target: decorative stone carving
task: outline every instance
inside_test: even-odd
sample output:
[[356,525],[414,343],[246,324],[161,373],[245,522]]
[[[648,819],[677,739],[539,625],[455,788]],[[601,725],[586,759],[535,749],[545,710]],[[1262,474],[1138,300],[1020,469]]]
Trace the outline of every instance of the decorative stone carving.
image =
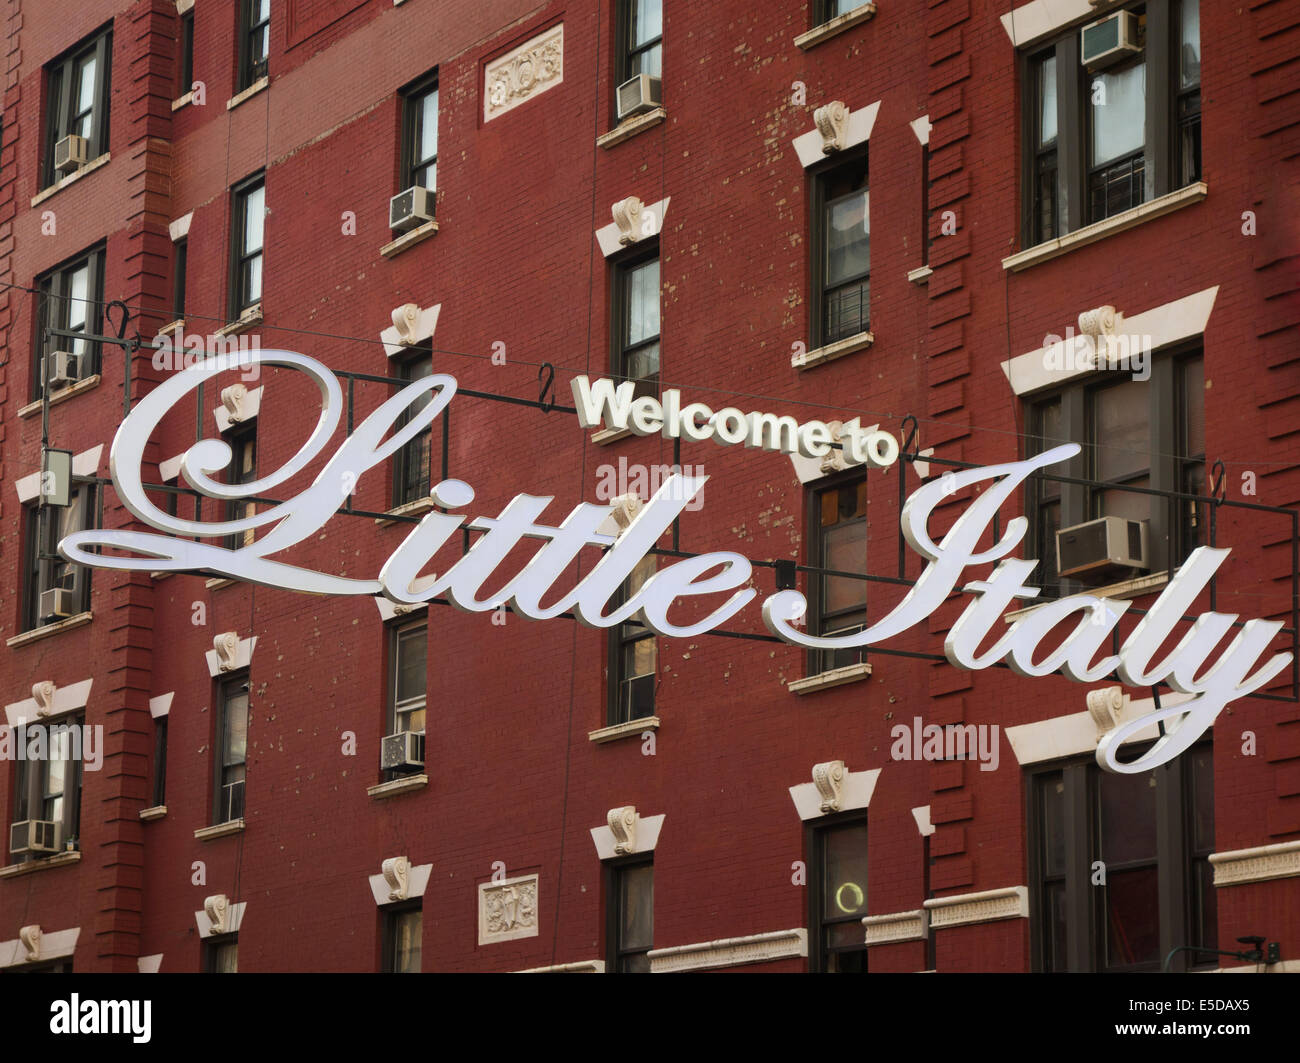
[[395,616],[400,616],[409,614],[414,610],[415,606],[409,603],[394,603],[392,606],[392,611]]
[[409,895],[409,879],[410,865],[406,856],[398,856],[382,861],[381,871],[385,880],[389,887],[388,901],[397,901],[406,900]]
[[618,535],[626,531],[644,505],[638,495],[634,493],[629,493],[617,497],[612,500],[612,515],[619,528]]
[[1078,317],[1079,334],[1090,339],[1094,357],[1094,364],[1101,363],[1103,352],[1108,354],[1114,346],[1118,335],[1117,330],[1122,317],[1113,306],[1106,305],[1081,313]]
[[820,810],[824,813],[840,810],[845,774],[845,766],[843,761],[835,760],[814,765],[812,772],[813,782],[821,799]]
[[1015,886],[956,896],[929,899],[923,902],[923,908],[929,912],[929,925],[931,930],[1016,918],[1028,918],[1028,891],[1026,886]]
[[246,405],[248,394],[246,386],[242,383],[236,383],[223,389],[221,393],[221,401],[231,423],[239,423],[244,420],[247,412]]
[[40,925],[30,925],[19,928],[19,937],[21,944],[25,951],[27,962],[35,962],[40,959],[40,955],[42,931]]
[[56,684],[50,680],[44,680],[32,685],[32,695],[37,705],[37,715],[41,717],[49,716],[54,710],[54,699],[57,688]]
[[1300,876],[1300,841],[1291,841],[1246,849],[1210,854],[1209,861],[1214,870],[1214,886],[1227,887],[1247,883],[1273,880],[1288,877]]
[[563,81],[563,24],[546,31],[505,55],[487,64],[485,71],[485,120],[492,120]]
[[229,930],[229,904],[227,895],[219,894],[205,898],[204,909],[210,924],[210,931],[212,935],[226,934]]
[[[844,450],[840,448],[832,448],[821,459],[820,472],[824,475],[842,471],[848,467],[844,457]],[[841,443],[843,426],[841,421],[830,421],[828,427],[835,443]]]
[[227,672],[234,669],[239,647],[239,638],[237,632],[231,631],[219,634],[214,638],[213,645],[219,661],[218,672]]
[[815,125],[823,140],[822,153],[829,154],[842,150],[850,112],[848,106],[841,101],[836,100],[816,109],[814,113]]
[[499,882],[482,883],[479,887],[479,941],[481,945],[538,935],[538,875],[531,875]]
[[619,231],[619,243],[626,246],[641,239],[643,204],[639,198],[632,196],[614,203],[611,208],[614,221]]
[[1117,726],[1120,721],[1120,716],[1128,699],[1124,694],[1120,686],[1113,686],[1087,692],[1086,699],[1088,711],[1097,728],[1100,737]]
[[626,806],[609,810],[607,821],[615,839],[615,854],[620,855],[634,853],[636,849],[636,822],[637,818],[635,806]]
[[391,319],[399,339],[402,344],[408,345],[416,341],[420,317],[420,308],[417,304],[409,302],[392,310]]

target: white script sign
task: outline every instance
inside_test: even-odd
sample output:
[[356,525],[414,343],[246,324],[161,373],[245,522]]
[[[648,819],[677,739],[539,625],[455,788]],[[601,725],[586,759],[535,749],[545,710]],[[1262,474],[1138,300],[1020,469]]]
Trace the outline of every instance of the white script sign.
[[[292,351],[267,350],[217,355],[171,376],[137,404],[115,435],[110,458],[111,479],[123,504],[139,520],[163,533],[94,529],[70,534],[58,544],[62,557],[82,565],[129,570],[202,571],[285,590],[324,594],[383,594],[394,602],[415,604],[444,596],[459,609],[484,613],[505,604],[530,619],[549,619],[570,611],[585,625],[608,629],[642,613],[648,626],[662,636],[694,637],[727,622],[756,597],[749,560],[728,550],[682,559],[662,567],[627,601],[606,614],[604,610],[636,567],[704,486],[707,476],[670,475],[617,539],[597,531],[613,507],[580,502],[557,527],[539,522],[553,497],[519,494],[494,518],[476,517],[466,527],[484,532],[465,554],[434,575],[420,573],[463,528],[465,516],[435,511],[424,517],[382,567],[376,579],[347,578],[271,560],[271,556],[310,537],[328,522],[365,472],[385,461],[433,422],[455,396],[456,380],[445,373],[414,381],[383,403],[340,444],[308,489],[261,512],[232,520],[199,523],[167,514],[152,503],[143,488],[143,453],[151,435],[167,412],[194,388],[222,372],[262,363],[298,369],[316,381],[323,401],[318,423],[302,449],[274,473],[247,484],[223,485],[208,475],[229,467],[231,448],[219,439],[199,440],[185,453],[181,473],[197,492],[223,501],[262,495],[299,473],[318,456],[339,425],[342,403],[339,382],[320,362]],[[1027,534],[1026,518],[1014,517],[992,547],[977,549],[1000,507],[1035,470],[1072,458],[1081,448],[1072,442],[1023,461],[954,472],[913,492],[900,515],[903,535],[928,564],[906,596],[888,614],[858,633],[839,637],[810,636],[794,625],[808,606],[800,591],[782,590],[765,599],[761,611],[766,628],[786,642],[817,649],[857,647],[885,641],[927,619],[957,587],[968,566],[998,562],[990,577],[961,587],[974,596],[945,639],[945,656],[958,668],[981,669],[1003,661],[1020,676],[1043,676],[1057,672],[1079,683],[1096,683],[1116,672],[1122,683],[1140,688],[1162,683],[1193,698],[1123,723],[1102,737],[1096,758],[1107,771],[1144,772],[1186,750],[1213,722],[1225,705],[1266,685],[1290,663],[1290,653],[1277,653],[1254,671],[1282,623],[1248,620],[1211,666],[1208,659],[1238,616],[1204,612],[1163,660],[1155,655],[1229,554],[1228,549],[1197,548],[1116,653],[1096,659],[1131,602],[1080,595],[1053,601],[1024,614],[982,655],[977,650],[1013,601],[1037,597],[1039,590],[1024,585],[1038,562],[1007,557]],[[927,531],[931,510],[956,490],[988,482],[938,544]],[[515,546],[528,539],[541,541],[534,557],[504,588],[484,597],[481,589]],[[691,624],[674,624],[666,614],[681,597],[734,591],[708,615]],[[547,606],[540,604],[585,547],[603,547],[603,556],[591,571]],[[474,489],[450,478],[436,485],[432,496],[443,510],[463,509],[474,500]],[[1130,763],[1116,759],[1121,743],[1160,721],[1165,731],[1150,750]],[[222,537],[269,525],[267,533],[234,550],[180,536]],[[1076,628],[1038,664],[1036,649],[1055,626],[1077,616]],[[386,434],[428,394],[430,401],[385,441]],[[128,551],[137,557],[94,553],[94,547]]]

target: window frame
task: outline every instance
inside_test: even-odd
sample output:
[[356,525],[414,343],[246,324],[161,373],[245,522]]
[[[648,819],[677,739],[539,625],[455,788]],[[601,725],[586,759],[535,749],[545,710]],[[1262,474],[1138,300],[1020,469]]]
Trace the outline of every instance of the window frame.
[[[632,38],[634,31],[631,6],[637,0],[617,0],[617,27],[616,76],[615,89],[630,80],[634,75],[633,69],[639,56],[657,48],[659,49],[659,63],[661,72],[658,76],[662,84],[663,42],[663,10],[661,5],[659,34],[642,45],[636,46]],[[617,90],[614,92],[614,108],[617,112]],[[617,120],[617,113],[613,117]]]
[[[231,450],[231,459],[226,471],[226,484],[231,485],[240,485],[254,482],[257,478],[258,437],[256,417],[244,422],[231,425],[221,436]],[[231,521],[255,515],[257,504],[246,499],[231,499],[225,502],[225,520]],[[233,551],[254,543],[256,535],[256,528],[224,536],[223,545],[225,549]],[[251,466],[247,472],[242,470],[244,456],[250,448],[252,452]]]
[[[238,932],[212,936],[203,940],[202,970],[207,974],[226,973],[238,973]],[[233,946],[235,950],[235,972],[220,972],[218,962],[219,958],[223,950]]]
[[[438,125],[441,119],[441,103],[438,70],[436,69],[401,90],[401,131],[398,194],[412,187],[425,187],[436,194],[437,179],[436,174],[438,155]],[[430,94],[438,95],[438,100],[435,109],[435,150],[431,157],[421,160],[416,157],[416,142],[417,126],[420,120],[422,102]],[[416,181],[416,172],[431,165],[435,168],[435,177],[433,186]]]
[[[60,847],[56,853],[27,853],[17,856],[9,854],[7,836],[5,854],[8,859],[18,863],[37,861],[67,851],[67,840],[77,839],[74,851],[80,851],[81,804],[84,793],[84,746],[82,758],[66,760],[64,788],[59,795],[64,803],[59,820],[45,820],[44,804],[48,797],[49,769],[52,759],[48,756],[36,761],[16,760],[12,786],[9,827],[18,822],[33,820],[59,823],[61,830],[59,841]],[[62,726],[83,727],[86,721],[86,710],[83,708],[26,722],[45,728],[48,754],[49,729]],[[14,728],[14,739],[25,747],[27,740],[26,724]]]
[[178,39],[180,47],[178,62],[178,70],[179,78],[176,94],[177,99],[183,98],[192,91],[194,69],[193,65],[194,55],[194,24],[195,12],[193,7],[179,16],[180,24]]
[[[826,835],[830,832],[861,827],[866,834],[868,861],[868,875],[870,870],[870,839],[868,809],[861,808],[823,816],[805,822],[805,849],[808,872],[807,892],[808,896],[808,969],[810,973],[826,973],[830,953],[842,951],[862,952],[864,971],[869,970],[869,958],[862,919],[868,913],[869,899],[869,881],[865,890],[861,915],[834,919],[827,918],[822,903]],[[829,950],[824,945],[824,933],[828,926],[856,922],[862,933],[861,950]]]
[[44,125],[46,140],[42,157],[42,188],[51,187],[61,179],[54,169],[55,147],[62,138],[70,134],[74,118],[71,85],[79,65],[93,54],[96,64],[96,83],[90,111],[90,132],[87,149],[87,161],[93,161],[109,150],[111,93],[112,24],[108,23],[44,66],[44,75],[46,115]]
[[81,526],[72,530],[88,530],[102,525],[102,496],[93,480],[74,476],[70,493],[70,507],[58,507],[33,503],[25,504],[23,623],[23,631],[34,631],[58,622],[43,623],[39,615],[39,599],[43,591],[63,586],[67,581],[66,574],[61,581],[56,574],[59,568],[66,568],[71,574],[72,590],[76,599],[74,616],[91,610],[91,569],[87,566],[77,565],[52,556],[41,557],[42,548],[49,555],[53,555],[58,539],[58,524],[49,522],[56,519],[60,510],[80,506]]
[[[231,232],[229,274],[229,298],[230,320],[238,320],[246,310],[261,304],[264,298],[266,284],[265,259],[266,171],[259,171],[231,188]],[[244,240],[249,196],[260,188],[263,193],[263,222],[261,243],[255,252],[250,252],[244,245]],[[244,288],[244,266],[255,259],[261,259],[258,297],[250,300]]]
[[[629,972],[626,967],[633,956],[646,956],[647,969],[650,963],[648,955],[654,948],[654,869],[653,851],[632,854],[603,861],[606,917],[606,972],[615,974],[647,972]],[[623,901],[624,877],[627,873],[649,867],[651,873],[650,882],[651,897],[650,910],[650,944],[644,948],[627,949],[623,947],[622,936],[624,910]]]
[[[656,239],[643,241],[649,246],[635,248],[630,253],[614,258],[611,263],[610,375],[618,383],[631,380],[636,382],[635,396],[658,396],[662,389],[663,332],[662,311],[663,275],[659,244]],[[632,300],[629,290],[632,273],[652,262],[658,263],[659,281],[655,291],[659,329],[652,337],[646,337],[633,343],[629,336],[632,306]],[[630,357],[653,346],[658,348],[654,377],[630,377],[627,372]]]
[[[838,283],[836,289],[845,289],[855,284],[866,285],[866,323],[864,328],[832,339],[826,304],[828,295],[826,261],[829,242],[828,226],[829,218],[828,211],[832,205],[860,193],[867,195],[868,240],[870,240],[870,174],[868,144],[862,144],[841,152],[808,170],[808,177],[811,182],[809,228],[810,281],[809,348],[815,349],[869,332],[871,325],[870,302],[870,244],[866,272]],[[828,195],[829,187],[838,180],[844,179],[861,167],[862,187],[834,196]]]
[[[100,243],[60,263],[36,278],[34,286],[38,291],[34,316],[35,334],[32,346],[33,360],[31,367],[29,394],[32,401],[39,401],[48,387],[49,367],[45,359],[47,355],[61,349],[64,344],[75,347],[76,342],[66,337],[52,336],[46,341],[45,330],[51,328],[69,330],[73,300],[69,293],[73,276],[83,267],[87,269],[86,298],[86,311],[81,331],[90,335],[102,335],[104,299],[106,251],[104,244]],[[83,378],[102,372],[101,344],[87,340],[83,354],[87,361]]]
[[183,320],[185,316],[188,256],[188,237],[182,237],[173,244],[173,274],[172,297],[172,312],[173,320]]
[[[648,719],[655,715],[658,680],[658,646],[656,633],[642,621],[633,619],[609,629],[608,640],[608,670],[606,724],[612,726]],[[645,675],[625,677],[623,669],[624,652],[627,647],[649,639],[654,645],[654,667],[650,673],[651,707],[649,712],[632,717],[630,702],[625,716],[623,701],[624,686],[629,680],[644,679]],[[644,579],[634,587],[635,571],[616,593],[611,609],[620,608],[644,583]],[[649,553],[643,561],[657,566],[657,556]]]
[[[269,77],[270,31],[271,4],[268,0],[266,21],[254,21],[254,6],[260,7],[261,0],[240,0],[238,32],[238,71],[236,81],[236,93],[247,90],[264,77]],[[260,35],[265,28],[266,53],[259,59],[254,58],[253,40],[255,35]]]
[[[217,826],[242,820],[247,807],[247,735],[252,713],[250,671],[246,668],[219,678],[215,685],[217,710],[214,720],[213,762],[213,783],[211,825]],[[246,699],[245,718],[245,747],[244,760],[237,764],[225,765],[225,753],[228,738],[232,692],[237,694],[241,687]],[[217,817],[227,809],[233,810],[234,800],[227,804],[223,799],[225,788],[235,783],[227,783],[225,779],[227,771],[242,766],[245,778],[234,782],[243,784],[238,815]]]
[[[807,540],[809,547],[809,568],[822,569],[826,564],[825,533],[820,517],[823,495],[850,487],[868,488],[869,482],[864,469],[856,469],[815,481],[808,487]],[[811,677],[838,668],[867,662],[867,647],[836,650],[808,649],[807,654],[807,675]],[[823,612],[823,582],[824,577],[817,572],[809,572],[806,590],[808,633],[815,636],[830,635],[825,629],[827,617]],[[835,655],[844,653],[857,656],[858,660],[838,665],[834,663]],[[870,533],[869,517],[866,510],[867,500],[865,496],[862,516],[853,518],[852,522],[861,521]],[[866,596],[870,582],[863,580],[864,603],[862,607],[865,627]],[[863,575],[867,574],[867,560],[863,558]],[[847,630],[834,629],[842,634],[849,634]],[[834,526],[851,523],[843,520]],[[869,547],[869,533],[864,540]],[[830,667],[824,666],[829,656]]]
[[[385,625],[386,648],[385,737],[400,733],[427,734],[427,715],[429,708],[428,681],[429,620],[427,614]],[[403,638],[416,637],[423,641],[425,654],[425,670],[423,686],[423,696],[418,705],[413,697],[405,707],[398,702],[399,654]],[[407,727],[399,728],[399,718],[421,711],[425,713],[425,727],[413,732]],[[421,769],[390,768],[383,772],[384,780],[389,781],[411,773],[418,774]]]
[[166,775],[169,715],[154,717],[154,742],[152,792],[152,807],[162,807],[166,805]]
[[[379,908],[381,948],[381,960],[380,973],[392,974],[407,973],[419,973],[423,971],[423,921],[422,898],[409,901],[384,905]],[[402,919],[413,914],[420,917],[420,964],[418,972],[403,972],[394,968],[398,957],[397,946],[398,928]]]
[[[393,454],[391,493],[393,508],[399,507],[427,499],[436,481],[433,471],[434,446],[433,441],[433,425],[431,424]],[[396,375],[408,384],[434,374],[432,340],[426,340],[407,351],[401,359],[393,358],[390,363],[396,370]],[[420,445],[427,440],[427,461],[423,477],[412,480],[411,463]],[[394,432],[399,431],[411,421],[413,413],[409,406],[398,418],[394,426]],[[430,373],[417,376],[414,371],[427,361]],[[423,486],[423,491],[414,490]]]

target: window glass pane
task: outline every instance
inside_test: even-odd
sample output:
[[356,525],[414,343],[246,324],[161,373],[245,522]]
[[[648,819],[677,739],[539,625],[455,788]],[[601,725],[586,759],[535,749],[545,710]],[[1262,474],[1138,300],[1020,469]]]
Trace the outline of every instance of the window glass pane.
[[1181,37],[1179,55],[1180,89],[1184,90],[1200,84],[1200,47],[1199,24],[1199,0],[1182,0],[1181,9]]
[[1202,358],[1197,358],[1184,364],[1182,368],[1185,411],[1185,436],[1183,456],[1196,457],[1205,454],[1204,366]]
[[262,249],[265,211],[265,186],[259,186],[246,193],[244,205],[244,241],[242,250],[245,255]]
[[418,138],[416,146],[416,159],[421,162],[437,155],[438,120],[438,107],[439,101],[438,90],[435,88],[424,96],[420,103],[418,123]]
[[645,865],[625,869],[620,872],[620,907],[621,913],[620,950],[649,949],[653,941],[653,865]]
[[257,302],[261,299],[262,287],[262,258],[260,254],[245,263],[244,270],[244,284],[245,306]]
[[[1153,496],[1141,494],[1134,491],[1116,489],[1107,491],[1098,492],[1095,497],[1095,517],[1106,516],[1115,516],[1131,520],[1143,521],[1150,519]],[[1151,485],[1148,477],[1142,477],[1128,482],[1128,486],[1145,489]]]
[[399,913],[393,917],[393,969],[395,973],[417,973],[421,972],[422,952],[422,910]]
[[1156,860],[1156,775],[1153,771],[1138,774],[1096,773],[1100,805],[1100,857],[1109,867],[1135,861]]
[[654,77],[662,77],[662,45],[658,44],[633,56],[630,71],[630,75],[645,74]]
[[1044,932],[1045,940],[1045,970],[1050,971],[1064,971],[1068,969],[1066,902],[1065,884],[1062,880],[1046,885],[1044,893],[1044,909],[1046,924]]
[[633,345],[658,335],[660,330],[659,305],[660,262],[656,259],[629,270],[626,276],[626,294],[628,309],[627,344]]
[[237,943],[233,942],[220,945],[216,948],[213,969],[215,973],[237,973],[238,968],[237,959]]
[[844,922],[832,924],[826,928],[826,948],[834,950],[860,948],[865,946],[865,929],[859,920],[848,920]]
[[[848,572],[865,572],[867,525],[865,521],[860,520],[826,530],[823,534],[823,563],[826,568]],[[822,613],[834,613],[865,604],[867,586],[865,581],[826,576]]]
[[662,35],[662,0],[630,0],[629,6],[630,12],[631,42],[634,49]]
[[[864,823],[824,830],[823,908],[824,918],[830,920],[866,914],[867,869],[867,833]],[[861,935],[861,925],[855,922],[856,932]]]
[[826,284],[833,286],[869,272],[870,231],[869,226],[869,193],[865,189],[827,204],[826,225],[827,257],[826,264]]
[[1190,846],[1194,852],[1207,854],[1213,851],[1214,841],[1214,804],[1213,753],[1211,747],[1205,746],[1186,753],[1191,789],[1191,820],[1192,826]]
[[1107,967],[1122,967],[1159,961],[1159,908],[1157,867],[1119,872],[1108,872],[1106,887]]
[[256,11],[255,22],[259,23],[267,20],[270,16],[270,0],[256,0],[254,6]]
[[1146,470],[1150,461],[1150,418],[1147,385],[1140,381],[1131,381],[1122,385],[1106,388],[1093,393],[1093,431],[1095,474],[1099,480],[1119,480]]
[[1058,773],[1039,780],[1041,802],[1043,869],[1044,874],[1050,877],[1065,874],[1064,783],[1062,776]]
[[1039,146],[1044,147],[1053,143],[1057,136],[1057,107],[1056,58],[1054,54],[1044,59],[1039,66],[1039,97],[1040,103],[1039,126]]
[[89,265],[83,265],[71,271],[68,277],[68,286],[65,312],[68,330],[84,329],[89,311]]
[[1089,86],[1092,118],[1091,165],[1097,166],[1141,149],[1145,140],[1145,63],[1137,63],[1118,72],[1105,71],[1098,74]]
[[246,758],[246,747],[248,708],[248,693],[246,689],[228,692],[225,709],[223,764],[227,766],[243,764]]
[[397,701],[403,702],[413,698],[422,698],[426,697],[427,628],[421,627],[408,632],[402,632],[399,638],[397,656],[398,661],[396,686],[397,690]]

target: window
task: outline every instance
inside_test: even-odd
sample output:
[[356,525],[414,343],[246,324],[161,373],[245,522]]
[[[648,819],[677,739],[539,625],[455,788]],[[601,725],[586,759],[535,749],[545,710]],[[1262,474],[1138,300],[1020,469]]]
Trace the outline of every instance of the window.
[[819,25],[841,15],[847,14],[864,5],[869,0],[813,0]]
[[181,239],[174,244],[173,304],[172,313],[173,320],[182,320],[185,316],[186,276],[187,272],[187,253],[188,243],[187,239]]
[[210,938],[203,943],[203,968],[205,973],[238,973],[238,934],[230,934]]
[[[655,633],[639,619],[632,619],[610,631],[610,702],[608,724],[613,725],[651,716],[654,712],[657,675],[657,646]],[[629,578],[619,599],[620,605],[639,591],[641,587],[656,571],[655,555],[647,555],[638,564]]]
[[87,140],[86,159],[92,161],[109,150],[109,112],[112,33],[107,29],[84,41],[46,67],[47,135],[44,156],[44,186],[52,185],[64,175],[55,168],[55,151],[57,144],[67,136],[76,135]]
[[[1205,742],[1160,769],[1134,775],[1101,771],[1093,758],[1031,773],[1028,791],[1033,909],[1031,931],[1036,969],[1043,971],[1156,971],[1175,945],[1217,946],[1217,913],[1210,854],[1214,843],[1213,748]],[[1185,962],[1196,965],[1213,958],[1192,956]]]
[[1136,207],[1200,179],[1200,61],[1198,0],[1152,0],[1123,9],[1136,17],[1138,51],[1091,73],[1082,64],[1082,25],[1026,56],[1022,64],[1025,144],[1023,240],[1028,245],[1044,242]]
[[218,711],[216,723],[216,769],[214,773],[215,787],[213,825],[239,820],[243,817],[245,804],[246,752],[249,715],[249,675],[245,672],[237,676],[226,679],[218,684]]
[[83,483],[72,487],[69,506],[32,505],[27,508],[25,630],[32,630],[90,610],[90,571],[87,567],[73,564],[63,559],[57,552],[58,543],[69,534],[96,526],[98,496],[93,484]]
[[[222,436],[231,449],[231,460],[227,469],[226,482],[231,485],[247,484],[256,480],[256,420],[234,426]],[[256,513],[256,503],[247,500],[233,499],[226,502],[226,520],[232,521],[252,516]],[[224,537],[224,547],[229,550],[237,550],[254,542],[256,529],[249,529]]]
[[168,717],[164,715],[154,719],[155,729],[154,770],[152,797],[152,807],[166,806],[166,770],[168,727]]
[[653,863],[640,857],[606,864],[607,946],[607,970],[612,973],[650,973],[649,951],[653,948]]
[[810,866],[812,870],[809,886],[810,909],[809,956],[811,970],[824,973],[853,973],[867,971],[867,953],[862,919],[867,913],[867,823],[863,813],[851,813],[809,828]]
[[439,91],[436,75],[430,79],[426,79],[403,93],[403,129],[400,190],[418,187],[437,190],[437,166]]
[[645,74],[662,79],[662,0],[620,0],[621,39],[618,79],[620,84],[640,74]]
[[237,91],[244,91],[260,79],[267,76],[268,66],[270,27],[270,0],[240,0],[239,76],[237,83]]
[[1027,483],[1027,497],[1042,588],[1049,594],[1063,593],[1057,569],[1056,530],[1110,514],[1148,523],[1149,568],[1152,573],[1178,566],[1196,546],[1205,544],[1206,503],[1135,493],[1125,487],[1203,494],[1205,482],[1204,413],[1204,364],[1199,350],[1185,355],[1158,357],[1148,353],[1149,380],[1109,371],[1103,372],[1033,403],[1028,417],[1036,453],[1070,440],[1084,444],[1084,453],[1074,461],[1051,467],[1046,473],[1094,480],[1093,484],[1063,484],[1036,476]]
[[422,911],[420,907],[400,906],[381,908],[380,915],[382,926],[382,971],[386,973],[420,973],[422,960]]
[[[867,520],[865,507],[867,483],[864,475],[812,493],[812,527],[809,541],[816,552],[810,563],[815,567],[838,572],[866,573]],[[816,629],[809,633],[824,637],[843,636],[863,629],[866,623],[866,581],[843,576],[821,575],[810,577],[811,599],[809,613]],[[865,661],[865,647],[845,649],[810,651],[809,674],[816,674]]]
[[814,174],[812,202],[812,243],[813,281],[812,346],[817,348],[869,331],[869,294],[870,250],[869,201],[866,154],[858,152],[851,158]]
[[[36,342],[32,346],[34,357],[30,393],[33,400],[39,399],[46,383],[54,390],[68,385],[70,378],[83,379],[100,372],[100,345],[79,337],[46,336],[45,329],[56,329],[93,335],[101,333],[104,280],[104,250],[100,248],[85,254],[37,278]],[[54,381],[59,365],[53,353],[63,351],[76,356],[77,360],[63,381]]]
[[614,268],[614,294],[612,371],[617,381],[636,381],[635,396],[658,395],[660,366],[660,264],[657,249],[650,258],[642,257],[617,264]]
[[[426,727],[428,630],[425,621],[389,628],[389,665],[387,734],[415,733],[423,735]],[[420,769],[391,768],[386,777],[393,778],[408,770],[416,772]]]
[[180,99],[192,90],[193,82],[194,22],[194,11],[192,8],[180,16],[180,30],[179,34],[180,52],[178,64],[179,79],[175,96]]
[[[395,454],[393,469],[393,505],[398,506],[428,498],[431,490],[432,426],[428,426]],[[424,348],[397,365],[399,377],[408,382],[413,382],[433,375],[431,343],[425,343]],[[432,401],[433,392],[426,392],[402,414],[395,426],[395,432],[407,424]]]
[[921,184],[921,216],[920,245],[922,249],[922,266],[928,267],[933,243],[933,239],[930,233],[930,211],[929,202],[930,180],[930,149],[927,141],[922,147]]
[[[61,851],[79,848],[79,821],[82,786],[82,730],[84,715],[68,714],[57,717],[47,717],[32,725],[33,735],[22,724],[15,728],[14,740],[18,748],[30,749],[29,743],[40,743],[45,752],[40,759],[15,760],[15,786],[12,823],[32,820],[56,823],[55,847]],[[30,853],[12,857],[19,862],[37,859],[53,854]]]
[[265,213],[265,198],[264,177],[260,175],[236,187],[232,194],[232,236],[230,317],[236,319],[245,311],[262,301],[263,258],[263,237]]

